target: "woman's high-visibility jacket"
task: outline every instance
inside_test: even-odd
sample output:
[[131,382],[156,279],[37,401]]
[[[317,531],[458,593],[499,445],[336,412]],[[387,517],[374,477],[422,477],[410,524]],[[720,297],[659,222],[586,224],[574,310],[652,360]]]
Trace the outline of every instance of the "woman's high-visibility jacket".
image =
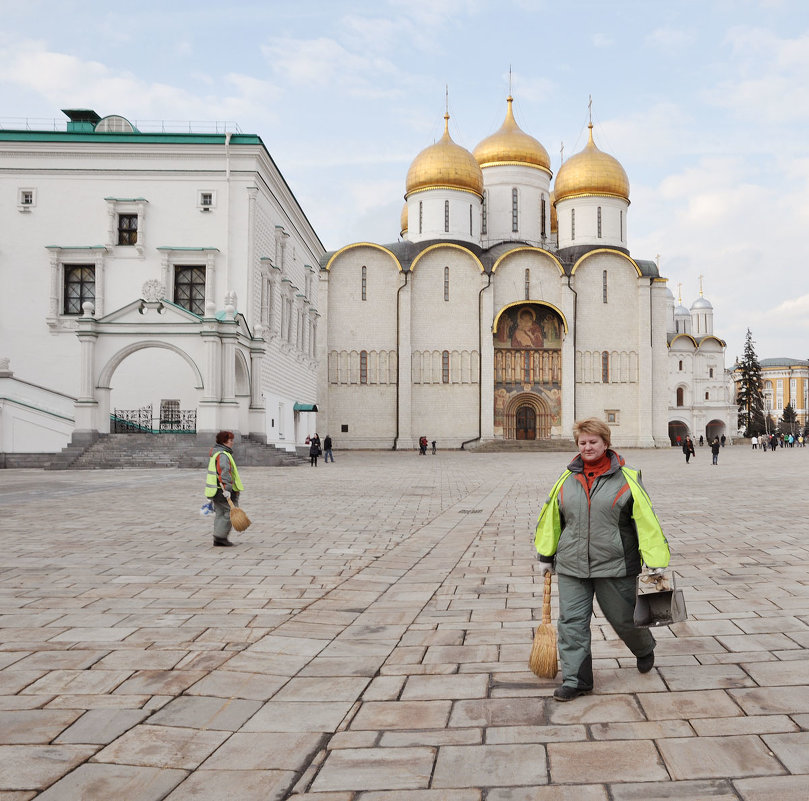
[[234,460],[231,451],[224,446],[218,445],[211,450],[206,479],[205,497],[213,498],[220,487],[230,492],[240,492],[244,489]]
[[554,561],[557,573],[584,578],[613,577],[636,575],[641,572],[641,560],[649,567],[667,567],[670,559],[669,547],[648,495],[642,485],[640,471],[625,467],[623,458],[610,449],[611,467],[595,479],[588,493],[581,457],[577,456],[555,484],[539,515],[534,542],[542,561]]

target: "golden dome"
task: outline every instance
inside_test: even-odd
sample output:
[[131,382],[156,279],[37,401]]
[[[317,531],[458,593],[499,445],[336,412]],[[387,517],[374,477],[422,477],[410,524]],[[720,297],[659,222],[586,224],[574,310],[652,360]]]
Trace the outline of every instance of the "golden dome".
[[445,128],[442,138],[436,143],[424,149],[413,161],[408,171],[406,181],[406,197],[415,192],[431,189],[454,189],[471,192],[482,198],[483,192],[483,176],[477,162],[470,152],[455,143],[448,133],[449,114],[444,114]]
[[599,150],[593,142],[592,122],[589,127],[589,141],[584,149],[564,162],[557,173],[554,186],[555,199],[556,203],[568,198],[592,195],[601,195],[618,197],[629,201],[629,183],[627,175],[620,163],[613,157]]
[[407,203],[405,203],[402,210],[400,220],[400,235],[403,236],[408,230],[408,208]]
[[552,190],[549,197],[550,203],[550,229],[552,234],[558,232],[558,221],[556,208],[555,203],[555,194]]
[[507,111],[505,121],[497,132],[480,142],[472,153],[481,167],[516,164],[534,167],[542,170],[551,175],[549,155],[540,142],[520,129],[515,120],[512,107],[513,99],[510,95],[507,99]]

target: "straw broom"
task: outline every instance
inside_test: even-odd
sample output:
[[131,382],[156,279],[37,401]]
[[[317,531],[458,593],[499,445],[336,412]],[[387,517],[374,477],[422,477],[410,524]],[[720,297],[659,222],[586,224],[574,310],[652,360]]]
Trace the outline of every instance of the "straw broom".
[[551,575],[549,571],[545,576],[543,598],[543,621],[537,628],[533,641],[529,659],[529,665],[532,671],[540,678],[554,678],[558,670],[557,655],[556,630],[551,624]]
[[236,506],[228,496],[227,501],[230,507],[230,519],[233,527],[236,531],[241,532],[245,530],[251,525],[251,521],[245,512],[240,508]]

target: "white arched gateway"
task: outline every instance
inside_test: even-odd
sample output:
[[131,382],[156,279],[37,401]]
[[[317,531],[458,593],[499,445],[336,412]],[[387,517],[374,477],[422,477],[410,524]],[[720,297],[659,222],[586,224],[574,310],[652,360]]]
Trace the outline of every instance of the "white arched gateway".
[[[77,324],[77,336],[81,344],[81,393],[75,404],[75,428],[73,441],[93,441],[101,434],[109,433],[116,424],[161,431],[169,423],[191,433],[196,432],[206,435],[223,428],[263,437],[266,432],[263,401],[260,390],[258,363],[266,351],[261,327],[252,334],[242,315],[236,312],[234,295],[226,297],[225,311],[217,313],[212,303],[208,305],[203,317],[151,293],[145,292],[150,297],[135,301],[101,318],[95,318],[92,303],[85,303]],[[158,397],[177,396],[177,400],[158,401],[156,409],[150,392],[156,392]],[[133,365],[127,380],[122,382],[123,366]],[[110,403],[114,386],[119,393],[113,409]],[[170,356],[170,362],[157,358],[161,354]]]

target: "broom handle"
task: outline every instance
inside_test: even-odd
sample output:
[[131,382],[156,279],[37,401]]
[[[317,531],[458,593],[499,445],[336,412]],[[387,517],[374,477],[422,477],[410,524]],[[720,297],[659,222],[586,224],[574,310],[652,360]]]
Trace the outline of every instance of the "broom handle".
[[551,620],[551,584],[552,578],[550,573],[546,573],[544,582],[543,601],[543,624],[550,624]]

